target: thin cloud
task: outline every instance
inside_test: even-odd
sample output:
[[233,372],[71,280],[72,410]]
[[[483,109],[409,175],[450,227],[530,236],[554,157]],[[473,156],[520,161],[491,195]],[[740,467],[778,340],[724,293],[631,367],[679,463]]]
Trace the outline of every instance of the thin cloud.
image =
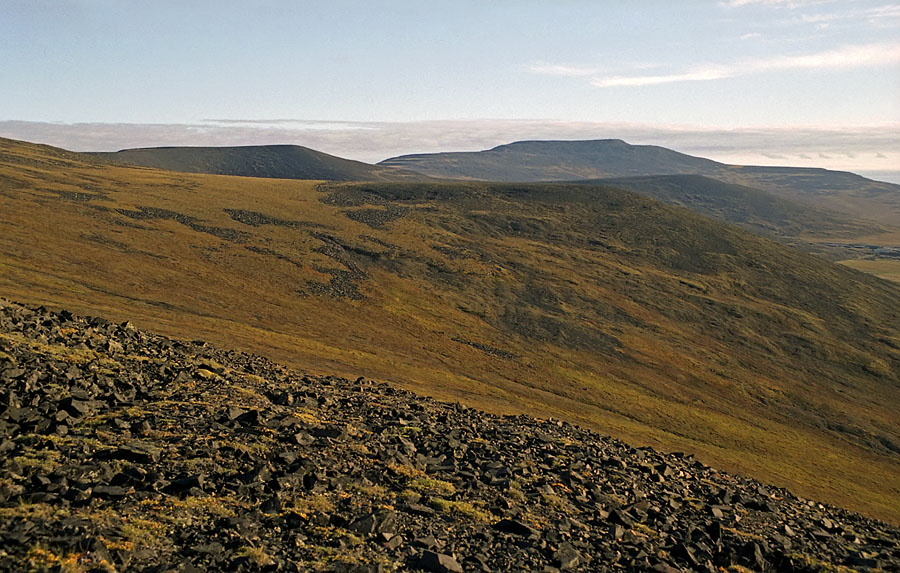
[[599,87],[640,86],[648,86],[689,81],[707,81],[775,71],[807,69],[812,70],[847,69],[895,64],[900,62],[900,43],[874,43],[872,44],[850,45],[835,49],[805,55],[784,55],[768,58],[741,61],[725,65],[708,65],[691,68],[683,72],[670,74],[597,77],[592,80],[592,84]]
[[[523,68],[528,72],[540,75],[571,77],[581,77],[594,76],[609,71],[608,67],[593,66],[589,65],[561,63],[536,62]],[[636,62],[628,64],[629,69],[636,70],[648,70],[660,68],[661,64],[654,62]]]
[[804,14],[800,17],[803,23],[814,24],[818,27],[829,26],[834,23],[865,21],[872,26],[881,28],[894,27],[900,24],[900,5],[893,4],[873,7],[827,12]]
[[751,5],[767,5],[790,4],[795,3],[788,0],[729,0],[724,2],[720,2],[721,6],[733,8],[741,7]]
[[833,21],[850,17],[850,15],[833,13],[821,13],[817,14],[805,14],[801,16],[801,20],[805,23],[811,23],[816,24],[829,23]]
[[739,39],[743,41],[754,39],[761,38],[762,34],[755,32],[753,33],[748,33],[741,35]]
[[539,63],[528,66],[527,70],[533,73],[543,75],[574,77],[579,77],[596,75],[602,71],[601,68],[586,66],[563,64]]
[[731,77],[736,74],[731,69],[721,66],[707,66],[694,68],[686,72],[674,74],[651,75],[637,76],[613,76],[602,78],[595,78],[591,83],[596,86],[601,87],[636,86],[647,86],[692,81],[707,81]]
[[810,5],[825,4],[834,2],[836,0],[727,0],[719,3],[720,6],[728,8],[738,8],[755,5],[768,6],[787,7],[791,9]]
[[866,16],[874,18],[891,18],[896,19],[900,18],[900,5],[894,4],[885,5],[873,8],[866,11]]

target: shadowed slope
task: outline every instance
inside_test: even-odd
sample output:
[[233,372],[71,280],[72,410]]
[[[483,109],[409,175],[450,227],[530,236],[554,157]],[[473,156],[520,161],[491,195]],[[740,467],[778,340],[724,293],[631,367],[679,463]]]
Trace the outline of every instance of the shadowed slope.
[[16,300],[42,302],[137,323],[182,338],[201,338],[256,352],[314,371],[367,376],[502,413],[525,412],[568,419],[640,443],[695,452],[706,460],[820,498],[894,520],[900,519],[900,323],[898,286],[835,265],[682,209],[600,185],[422,184],[334,184],[185,174],[85,163],[48,148],[0,140],[0,294]]
[[582,182],[609,185],[637,192],[663,202],[688,208],[698,213],[742,226],[757,233],[782,239],[821,239],[852,238],[884,232],[885,228],[870,221],[854,219],[845,215],[784,199],[772,193],[699,175],[661,175],[653,176],[608,179]]
[[114,153],[95,153],[91,155],[120,163],[184,172],[286,179],[347,180],[419,180],[428,178],[414,172],[377,166],[345,159],[296,145],[265,145],[261,146],[222,147],[166,147],[122,150]]

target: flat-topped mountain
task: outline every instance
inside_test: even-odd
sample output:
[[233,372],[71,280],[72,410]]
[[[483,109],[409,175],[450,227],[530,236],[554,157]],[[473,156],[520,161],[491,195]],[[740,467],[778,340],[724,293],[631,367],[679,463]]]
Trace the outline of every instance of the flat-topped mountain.
[[900,286],[851,270],[684,209],[608,185],[479,183],[331,183],[179,173],[109,164],[46,147],[0,140],[0,295],[134,323],[177,338],[207,340],[235,350],[251,351],[311,372],[386,380],[397,386],[503,414],[524,413],[563,419],[635,444],[693,453],[706,463],[790,488],[797,493],[900,522]]
[[651,145],[632,145],[617,139],[578,141],[521,141],[478,152],[455,152],[408,155],[387,159],[378,165],[401,168],[440,178],[500,181],[547,181],[601,179],[656,175],[696,174],[772,192],[782,198],[807,203],[897,227],[900,220],[900,186],[871,180],[852,173],[810,168],[748,166],[729,165]]
[[445,178],[524,182],[529,181],[576,180],[647,175],[698,173],[715,169],[722,164],[713,161],[684,154],[663,147],[643,145],[636,146],[617,139],[587,141],[526,141],[516,142],[477,152],[456,152],[406,155],[381,161],[380,165],[403,168]]
[[465,571],[722,571],[739,566],[755,571],[803,572],[833,570],[840,566],[895,571],[900,559],[900,529],[835,507],[803,499],[786,490],[712,468],[687,455],[640,448],[559,421],[519,416],[494,416],[453,403],[442,403],[371,380],[309,375],[253,355],[162,337],[125,324],[0,301],[0,565],[2,571],[174,570],[235,571],[351,571],[361,573],[401,570],[458,573]]
[[379,181],[428,179],[420,174],[346,159],[297,145],[261,145],[255,146],[221,147],[166,147],[131,149],[108,153],[92,153],[97,157],[120,163],[183,172],[286,179],[325,180],[370,180]]

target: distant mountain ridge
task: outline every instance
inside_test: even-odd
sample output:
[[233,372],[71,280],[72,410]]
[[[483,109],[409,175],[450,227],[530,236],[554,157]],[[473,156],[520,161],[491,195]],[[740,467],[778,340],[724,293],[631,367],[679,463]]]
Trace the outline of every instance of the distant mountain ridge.
[[900,219],[900,185],[870,180],[852,173],[813,168],[750,166],[729,165],[651,145],[632,145],[617,139],[566,141],[545,140],[516,142],[481,151],[405,155],[384,160],[379,165],[405,169],[436,177],[452,179],[522,182],[584,180],[659,175],[701,175],[774,193],[783,198],[807,203],[895,226]]
[[[513,142],[482,151],[406,155],[385,160],[376,165],[346,159],[297,145],[270,145],[223,147],[163,147],[130,149],[108,153],[92,153],[88,155],[117,163],[183,172],[284,179],[347,181],[412,181],[444,179],[515,182],[606,180],[635,179],[625,184],[630,189],[685,206],[722,219],[740,223],[747,223],[734,216],[735,187],[718,189],[708,181],[700,184],[699,193],[679,192],[677,201],[667,193],[659,194],[661,181],[651,182],[642,177],[699,175],[729,184],[753,189],[750,210],[758,209],[763,202],[784,206],[794,202],[817,211],[809,214],[810,222],[795,228],[834,230],[835,225],[815,226],[827,219],[835,223],[834,211],[853,217],[843,226],[856,229],[852,235],[884,232],[884,226],[900,231],[900,185],[873,181],[852,173],[806,168],[742,166],[724,164],[654,145],[632,145],[619,138],[581,141],[542,140]],[[760,221],[762,227],[770,227],[774,235],[797,236],[778,222]],[[731,203],[729,208],[712,208],[712,203]],[[795,204],[788,209],[794,215],[804,210]],[[762,201],[758,191],[770,193],[774,196]]]
[[116,152],[98,152],[90,155],[124,164],[164,169],[172,171],[267,178],[347,181],[354,180],[395,181],[431,179],[420,174],[383,166],[376,166],[357,161],[346,159],[297,145],[260,145],[256,146],[217,147],[166,147],[127,149]]

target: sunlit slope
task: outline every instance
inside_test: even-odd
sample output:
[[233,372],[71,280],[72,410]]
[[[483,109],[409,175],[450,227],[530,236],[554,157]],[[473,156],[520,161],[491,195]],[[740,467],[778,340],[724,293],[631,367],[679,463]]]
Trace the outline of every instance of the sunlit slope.
[[418,173],[388,167],[371,165],[366,163],[346,159],[297,145],[260,145],[254,146],[220,147],[167,147],[130,149],[109,153],[96,153],[90,154],[112,162],[184,172],[286,179],[363,180],[396,181],[429,179]]
[[309,370],[369,376],[496,411],[565,418],[637,442],[696,452],[710,462],[791,487],[799,493],[900,521],[900,287],[809,256],[676,207],[666,206],[632,193],[599,186],[470,184],[341,184],[184,174],[86,163],[52,148],[0,140],[0,295],[125,320],[177,337],[209,339],[224,347],[252,350]]

